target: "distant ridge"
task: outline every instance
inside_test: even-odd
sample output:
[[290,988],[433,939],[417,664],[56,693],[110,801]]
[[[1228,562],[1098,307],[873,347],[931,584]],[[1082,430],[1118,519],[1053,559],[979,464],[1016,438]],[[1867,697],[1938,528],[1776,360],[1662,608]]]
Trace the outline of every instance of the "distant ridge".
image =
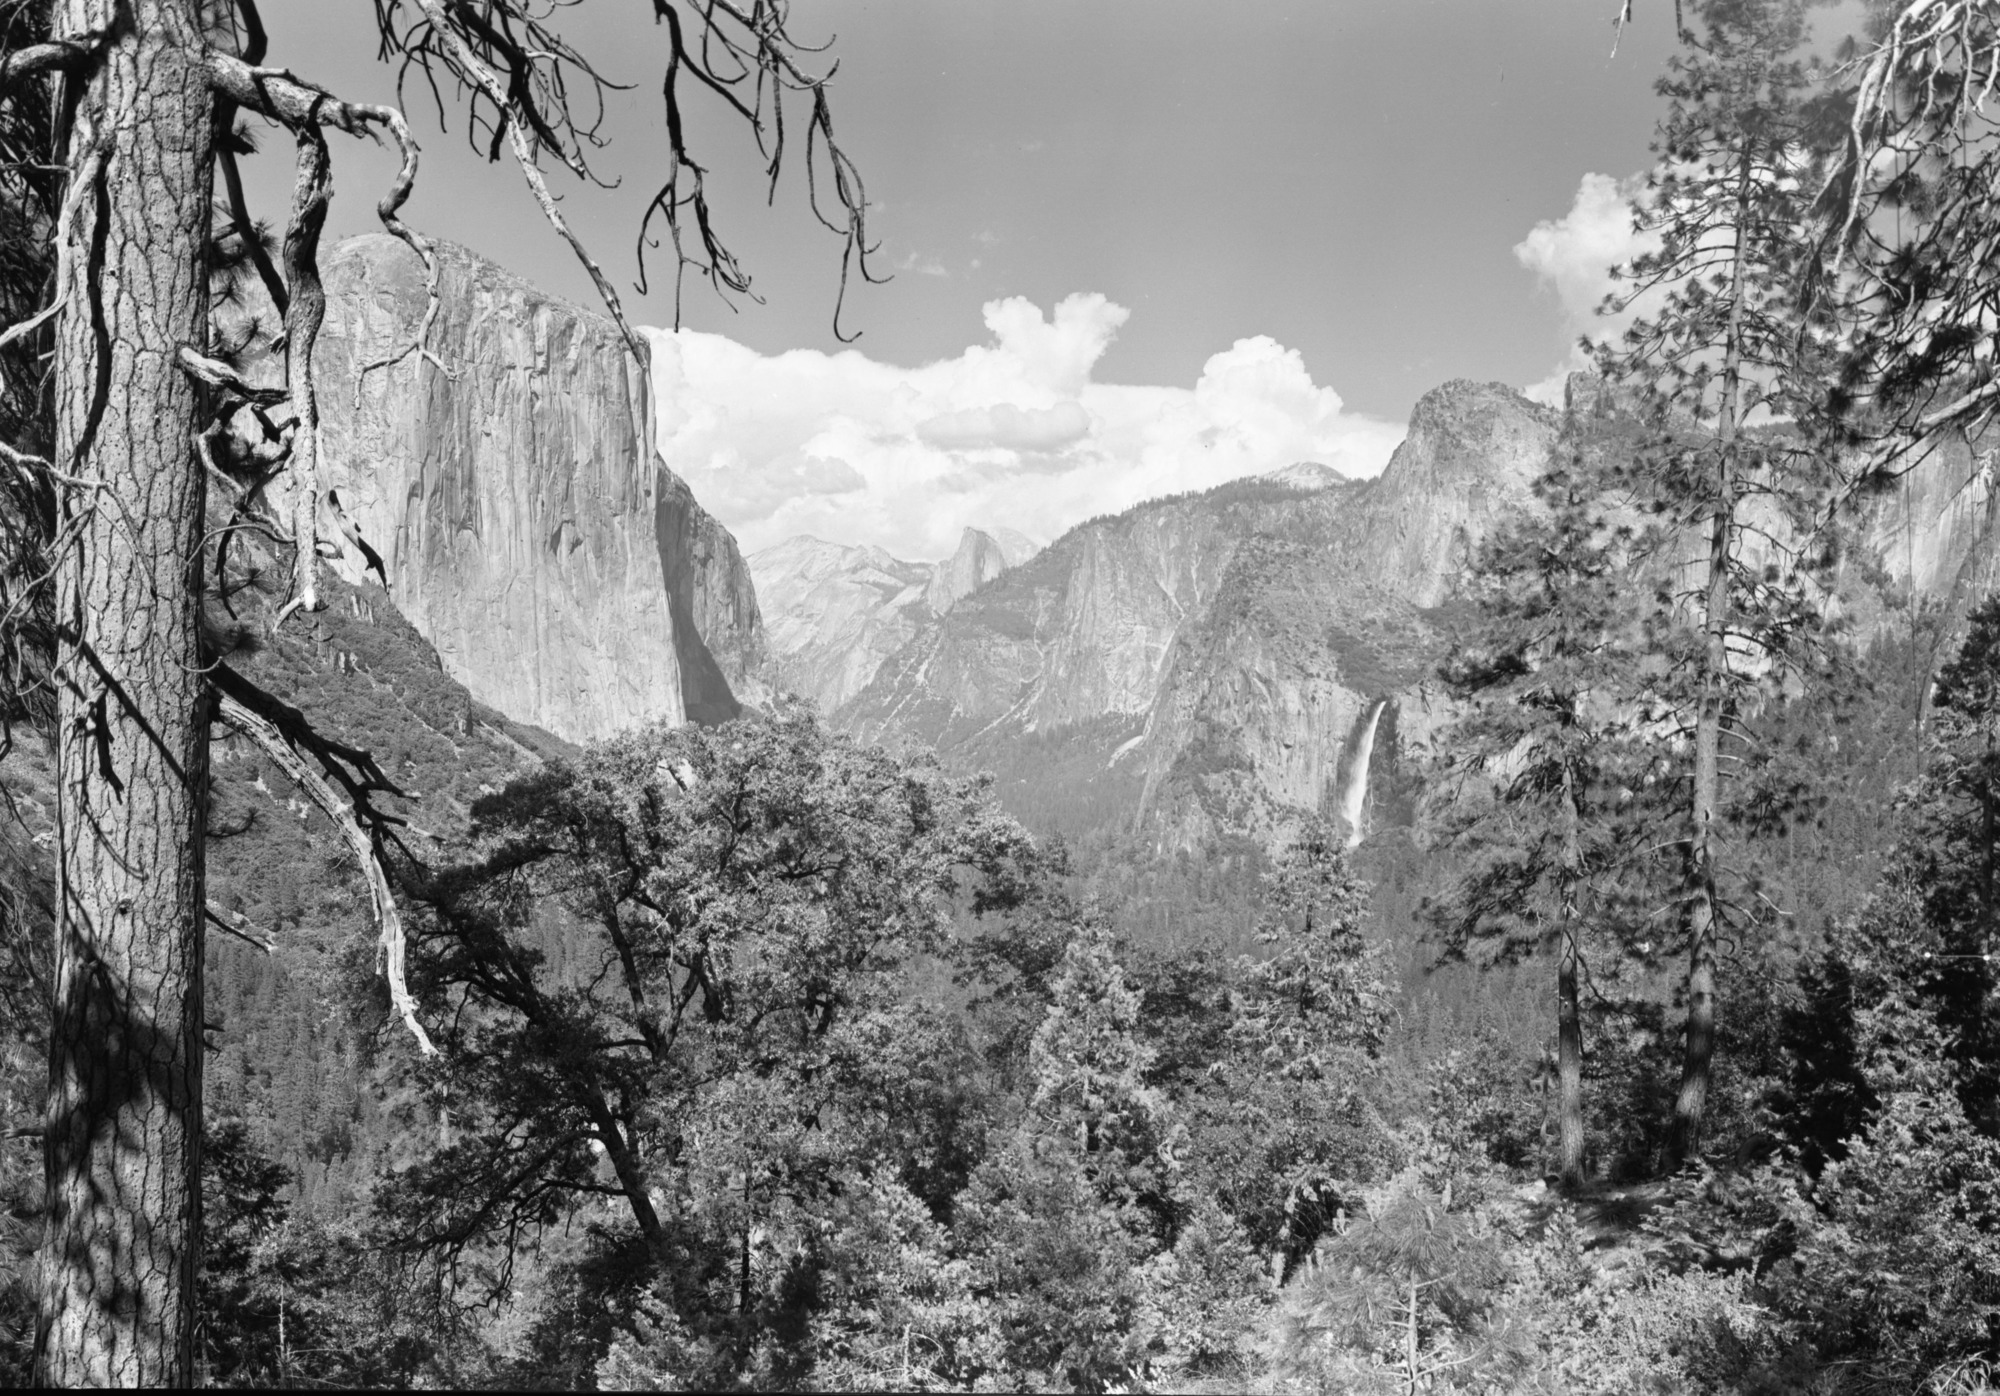
[[1315,492],[1343,482],[1347,478],[1331,467],[1321,463],[1308,461],[1293,464],[1257,477],[1262,481],[1289,486],[1303,492]]
[[797,535],[745,559],[757,586],[770,656],[762,676],[769,687],[809,698],[830,714],[869,684],[882,661],[902,647],[920,628],[1005,572],[1033,556],[1041,546],[1018,531],[967,527],[952,557],[935,563],[901,561],[881,548],[833,544],[809,535]]

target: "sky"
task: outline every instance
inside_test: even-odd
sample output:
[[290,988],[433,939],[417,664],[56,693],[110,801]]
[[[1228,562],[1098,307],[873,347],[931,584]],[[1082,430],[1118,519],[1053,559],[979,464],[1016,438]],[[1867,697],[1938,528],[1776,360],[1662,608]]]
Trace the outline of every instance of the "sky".
[[[768,208],[755,145],[711,103],[690,99],[690,131],[723,227],[762,297],[732,307],[691,281],[677,334],[670,293],[636,294],[633,242],[662,140],[658,83],[666,46],[640,0],[590,0],[559,15],[563,30],[611,77],[637,85],[609,103],[602,168],[623,183],[600,191],[553,172],[566,212],[619,285],[633,320],[665,332],[655,362],[664,450],[704,502],[754,551],[799,531],[924,559],[948,553],[963,526],[1011,527],[1046,541],[1077,521],[1152,497],[1313,458],[1361,476],[1382,468],[1420,394],[1456,376],[1552,390],[1606,285],[1602,267],[1630,250],[1623,192],[1645,168],[1658,104],[1650,88],[1672,46],[1670,5],[1640,0],[1613,56],[1615,0],[1003,0],[793,0],[793,31],[831,44],[834,126],[865,180],[883,285],[852,288],[840,323],[861,336],[850,349],[833,338],[840,242],[811,221],[796,165]],[[425,162],[405,217],[587,307],[595,294],[508,162],[489,164],[467,148],[460,111],[448,103],[446,132],[420,82],[404,92]],[[264,0],[269,58],[352,99],[395,100],[395,73],[377,61],[365,0]],[[389,153],[336,137],[332,238],[374,229],[373,203],[394,169]],[[280,223],[290,187],[290,141],[273,131],[247,173],[258,213]]]

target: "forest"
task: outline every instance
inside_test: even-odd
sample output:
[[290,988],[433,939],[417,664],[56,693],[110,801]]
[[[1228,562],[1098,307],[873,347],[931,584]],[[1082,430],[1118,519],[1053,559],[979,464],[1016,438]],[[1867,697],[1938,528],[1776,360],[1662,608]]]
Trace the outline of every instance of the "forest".
[[[1618,270],[1608,311],[1630,327],[1589,342],[1594,373],[1574,380],[1556,446],[1521,514],[1497,520],[1430,621],[1449,640],[1425,676],[1440,730],[1401,752],[1377,798],[1408,817],[1352,842],[1332,809],[1294,811],[1283,837],[1167,854],[1121,816],[1131,777],[1082,771],[1105,731],[1039,734],[997,776],[836,731],[808,703],[781,699],[720,726],[652,724],[586,746],[482,706],[452,678],[375,580],[344,581],[318,565],[338,544],[337,502],[263,499],[299,463],[310,372],[264,387],[240,332],[255,300],[275,285],[291,355],[308,360],[326,144],[315,123],[330,109],[284,70],[259,68],[264,38],[251,5],[236,95],[214,126],[225,154],[246,141],[231,123],[256,111],[299,134],[302,194],[283,243],[243,214],[240,189],[199,208],[196,312],[216,356],[187,352],[215,420],[198,437],[217,487],[149,586],[193,594],[182,630],[137,642],[203,695],[195,773],[158,778],[185,807],[195,874],[135,874],[112,834],[154,788],[113,736],[134,681],[90,600],[98,562],[128,558],[114,511],[67,469],[131,396],[79,410],[47,361],[87,360],[110,310],[53,344],[50,286],[83,285],[66,249],[94,184],[110,209],[112,178],[95,146],[47,162],[80,118],[29,80],[122,40],[64,38],[52,6],[0,0],[0,1378],[12,1385],[140,1378],[246,1388],[1974,1394],[2000,1384],[2000,598],[1990,523],[1948,596],[1921,596],[1866,554],[1858,515],[1938,451],[1957,450],[1966,497],[1990,513],[2000,149],[1986,123],[2000,53],[2000,11],[1982,0],[1883,4],[1818,58],[1803,0],[1686,0],[1664,78],[1653,175],[1633,200],[1646,251]],[[388,39],[480,96],[494,152],[538,110],[536,6],[377,5]],[[118,1006],[113,930],[144,898],[193,893],[188,1002],[176,1008],[197,1061],[167,1081],[129,1064],[174,1035]],[[756,71],[797,75],[782,21],[755,7],[734,34]],[[670,186],[668,216],[729,275],[703,206]],[[178,1212],[128,1178],[172,1175],[192,1189]],[[865,249],[857,184],[833,230]],[[373,108],[323,118],[343,129],[396,123]],[[535,137],[559,148],[580,134],[559,120]]]

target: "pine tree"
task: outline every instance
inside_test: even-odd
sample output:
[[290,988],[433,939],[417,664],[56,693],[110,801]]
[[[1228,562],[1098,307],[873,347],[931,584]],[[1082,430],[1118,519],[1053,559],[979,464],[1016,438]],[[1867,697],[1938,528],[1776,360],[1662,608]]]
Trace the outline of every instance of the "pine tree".
[[[1714,1051],[1717,951],[1735,911],[1725,843],[1725,789],[1736,754],[1723,751],[1725,737],[1741,736],[1741,718],[1795,668],[1801,637],[1810,628],[1809,547],[1794,541],[1819,513],[1820,470],[1809,430],[1818,420],[1825,325],[1801,319],[1796,290],[1814,271],[1803,221],[1813,187],[1803,0],[1709,0],[1689,7],[1702,31],[1657,86],[1668,105],[1655,148],[1659,164],[1636,208],[1635,225],[1659,244],[1624,270],[1614,309],[1651,297],[1650,312],[1626,333],[1622,346],[1598,348],[1600,371],[1641,400],[1651,436],[1636,461],[1636,483],[1660,518],[1650,537],[1667,577],[1658,599],[1656,638],[1672,666],[1653,694],[1677,748],[1684,743],[1679,926],[1687,957],[1683,1067],[1674,1110],[1674,1152],[1685,1159],[1699,1150]],[[1793,419],[1788,433],[1754,426],[1758,413]],[[1695,557],[1682,555],[1690,537],[1701,539]]]
[[1269,1070],[1292,1079],[1323,1079],[1379,1052],[1390,1021],[1390,985],[1380,952],[1369,945],[1361,930],[1367,890],[1348,868],[1343,838],[1327,820],[1309,819],[1265,879],[1264,904],[1256,922],[1255,939],[1269,953],[1244,963],[1235,1037],[1257,1053]]
[[1630,598],[1631,527],[1613,513],[1602,461],[1587,439],[1594,425],[1586,409],[1573,404],[1555,462],[1537,484],[1542,510],[1494,534],[1481,551],[1468,591],[1473,613],[1440,670],[1448,690],[1467,710],[1435,743],[1449,801],[1442,810],[1441,842],[1466,863],[1445,892],[1425,904],[1423,914],[1442,932],[1446,955],[1504,961],[1554,952],[1559,1140],[1557,1167],[1565,1189],[1580,1187],[1584,1171],[1583,1042],[1580,983],[1587,953],[1601,946],[1617,953],[1622,910],[1616,878],[1631,856],[1637,827],[1629,807],[1635,772],[1633,692],[1639,657],[1638,616]]

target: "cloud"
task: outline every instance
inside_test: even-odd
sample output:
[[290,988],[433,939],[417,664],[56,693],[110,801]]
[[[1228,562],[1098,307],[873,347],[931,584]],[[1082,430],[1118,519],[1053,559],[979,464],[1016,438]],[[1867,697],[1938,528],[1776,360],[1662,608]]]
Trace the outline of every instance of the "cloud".
[[1075,401],[1066,401],[1044,410],[1023,409],[1007,402],[989,407],[941,414],[917,424],[916,434],[923,442],[951,450],[996,447],[1018,451],[1051,452],[1078,441],[1091,430],[1089,414]]
[[1073,394],[1082,388],[1091,370],[1131,314],[1099,294],[1072,294],[1059,302],[1051,319],[1023,296],[988,302],[982,307],[984,322],[997,340],[994,350],[969,349],[965,359],[984,363],[990,354],[995,371],[1017,368],[1025,378],[1055,392]]
[[855,351],[759,354],[718,335],[652,330],[659,443],[664,456],[750,552],[802,532],[845,543],[877,545],[909,560],[948,556],[964,526],[1007,528],[1050,540],[1085,518],[1126,508],[1143,500],[1314,459],[1354,476],[1377,473],[1403,435],[1401,426],[1348,413],[1334,390],[1314,383],[1300,355],[1265,337],[1245,338],[1211,357],[1193,387],[1099,384],[1091,375],[1130,313],[1101,295],[1076,293],[1046,312],[1024,298],[994,300],[983,307],[988,338],[947,359],[913,368],[878,363]]
[[944,264],[937,258],[923,255],[913,249],[906,253],[904,257],[893,265],[892,270],[899,272],[914,272],[921,275],[942,278],[949,277],[950,273]]
[[1524,389],[1528,396],[1560,404],[1564,380],[1570,372],[1588,369],[1589,362],[1575,341],[1586,334],[1594,339],[1616,339],[1639,311],[1629,310],[1606,318],[1597,312],[1614,285],[1609,269],[1657,246],[1657,238],[1635,232],[1632,225],[1632,199],[1644,184],[1641,176],[1621,181],[1600,173],[1584,174],[1569,212],[1559,219],[1540,221],[1513,250],[1516,260],[1555,295],[1567,354],[1545,379]]

